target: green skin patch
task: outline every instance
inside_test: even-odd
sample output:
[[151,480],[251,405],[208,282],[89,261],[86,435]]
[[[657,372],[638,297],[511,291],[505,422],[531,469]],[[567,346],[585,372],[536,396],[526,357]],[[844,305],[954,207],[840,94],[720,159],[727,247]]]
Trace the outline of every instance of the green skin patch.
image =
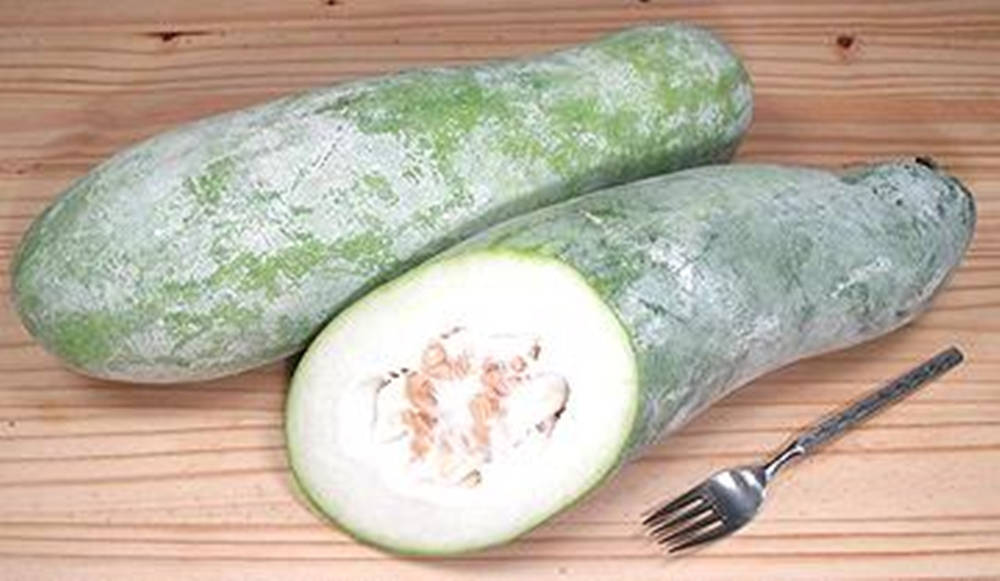
[[96,376],[139,381],[183,381],[216,377],[258,366],[299,350],[331,316],[369,289],[490,224],[598,188],[684,167],[728,160],[750,121],[750,82],[740,63],[713,35],[691,26],[669,25],[633,29],[590,44],[532,59],[491,63],[476,67],[427,69],[320,89],[187,125],[139,144],[107,160],[71,187],[36,221],[25,236],[14,261],[14,295],[23,323],[46,347],[74,367]]

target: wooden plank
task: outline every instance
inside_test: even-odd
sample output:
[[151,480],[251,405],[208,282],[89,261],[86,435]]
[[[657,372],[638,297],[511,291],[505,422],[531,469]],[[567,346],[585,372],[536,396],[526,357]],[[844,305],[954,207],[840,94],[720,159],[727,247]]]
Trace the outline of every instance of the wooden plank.
[[[998,577],[1000,568],[1000,287],[1000,5],[993,1],[821,2],[750,0],[722,3],[581,0],[449,1],[354,0],[101,2],[0,0],[0,272],[0,551],[5,579],[273,579],[278,578],[409,579],[579,579],[917,577]],[[631,24],[661,19],[687,19],[717,30],[744,56],[756,82],[755,124],[739,156],[745,159],[838,166],[868,159],[907,154],[931,154],[958,174],[976,193],[981,217],[970,255],[930,313],[908,328],[871,344],[797,365],[766,377],[716,405],[674,437],[653,448],[582,505],[509,546],[453,560],[399,559],[357,544],[295,501],[282,449],[281,414],[288,365],[280,364],[226,380],[173,388],[117,385],[72,375],[29,339],[9,307],[9,260],[28,223],[60,190],[116,149],[179,123],[317,85],[428,64],[463,63],[554,49]],[[642,510],[721,466],[753,459],[777,447],[791,432],[949,342],[962,345],[969,357],[962,368],[797,468],[778,483],[765,512],[745,533],[683,559],[665,560],[635,526]]]

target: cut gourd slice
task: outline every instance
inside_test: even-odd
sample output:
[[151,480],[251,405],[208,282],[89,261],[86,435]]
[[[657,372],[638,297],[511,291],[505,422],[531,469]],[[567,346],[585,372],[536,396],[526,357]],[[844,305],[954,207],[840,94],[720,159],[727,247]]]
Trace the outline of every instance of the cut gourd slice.
[[295,474],[313,502],[355,536],[405,552],[452,552],[494,544],[520,534],[580,497],[608,474],[619,461],[636,414],[638,390],[634,360],[628,337],[613,313],[578,272],[555,260],[501,252],[480,252],[441,262],[387,285],[350,308],[320,335],[298,366],[288,407],[288,439]]

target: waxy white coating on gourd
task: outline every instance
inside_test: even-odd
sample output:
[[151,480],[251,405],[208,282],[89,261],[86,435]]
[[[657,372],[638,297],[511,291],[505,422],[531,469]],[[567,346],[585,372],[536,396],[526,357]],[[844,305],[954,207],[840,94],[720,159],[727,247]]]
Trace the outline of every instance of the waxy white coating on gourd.
[[[369,294],[333,320],[307,352],[295,374],[286,414],[289,459],[300,485],[314,504],[353,535],[384,548],[403,553],[454,553],[506,542],[581,498],[644,446],[685,423],[704,407],[757,376],[807,356],[853,345],[889,332],[921,313],[960,261],[974,231],[974,201],[960,183],[921,159],[874,165],[838,174],[818,170],[764,165],[739,165],[699,168],[604,190],[512,219],[487,230]],[[508,324],[527,334],[540,333],[547,345],[573,354],[551,368],[568,376],[573,392],[547,446],[519,455],[520,471],[503,471],[504,488],[442,495],[429,490],[401,496],[375,476],[374,462],[348,460],[355,452],[333,445],[331,414],[351,388],[341,380],[361,373],[384,344],[400,351],[421,328],[463,324],[477,309],[455,310],[454,304],[489,293],[491,331],[501,333]],[[519,290],[533,280],[532,293]]]
[[763,373],[808,356],[853,345],[900,327],[922,311],[960,260],[971,239],[975,221],[974,200],[958,181],[921,159],[871,165],[836,174],[814,169],[751,164],[697,168],[612,188],[513,219],[479,235],[447,254],[462,254],[479,249],[498,249],[558,258],[587,278],[629,330],[642,378],[642,415],[633,429],[632,447],[636,449],[675,429],[714,400]]
[[139,381],[179,381],[215,377],[260,365],[299,350],[329,317],[367,289],[493,222],[603,186],[688,166],[728,159],[750,121],[750,83],[739,61],[709,32],[681,25],[635,28],[584,46],[532,59],[492,63],[470,68],[428,69],[321,89],[195,123],[148,140],[109,159],[71,187],[28,231],[14,262],[13,295],[25,326],[48,348],[71,365],[92,375]]

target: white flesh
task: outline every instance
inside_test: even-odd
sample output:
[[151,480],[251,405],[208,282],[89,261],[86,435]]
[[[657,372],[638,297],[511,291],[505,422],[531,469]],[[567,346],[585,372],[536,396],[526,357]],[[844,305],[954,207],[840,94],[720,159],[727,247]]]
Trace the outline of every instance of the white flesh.
[[[499,544],[531,528],[592,488],[618,463],[637,410],[637,380],[632,351],[618,320],[596,293],[574,270],[557,261],[504,253],[477,253],[423,267],[373,292],[337,317],[313,343],[297,369],[289,399],[286,426],[291,462],[299,482],[316,505],[356,537],[397,551],[415,553],[450,553]],[[454,326],[472,330],[480,337],[508,336],[537,338],[544,351],[538,365],[564,379],[570,390],[566,406],[548,437],[534,437],[500,454],[482,470],[483,477],[477,486],[465,487],[425,480],[406,474],[408,448],[387,446],[374,432],[373,387],[386,372],[419,360],[429,339]]]

